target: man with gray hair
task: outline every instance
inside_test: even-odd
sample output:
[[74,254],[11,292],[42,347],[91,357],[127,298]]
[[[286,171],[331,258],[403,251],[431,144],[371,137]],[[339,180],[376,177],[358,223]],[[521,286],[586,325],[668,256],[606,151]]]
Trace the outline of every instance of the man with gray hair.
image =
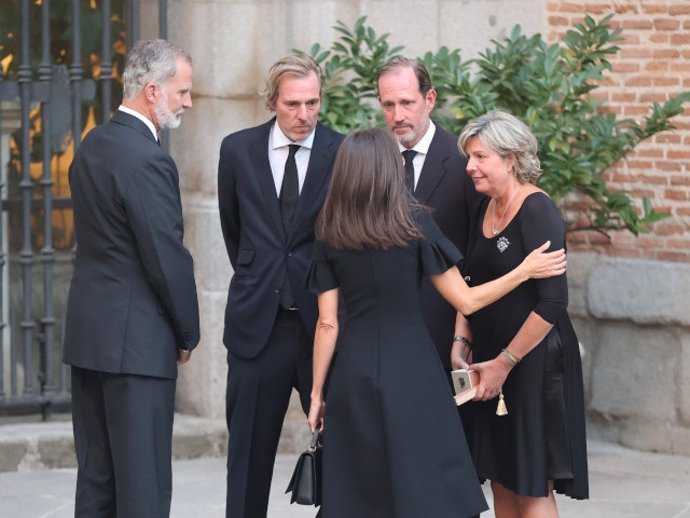
[[69,173],[74,210],[75,233],[78,245],[68,300],[64,344],[64,362],[71,365],[73,429],[78,466],[75,506],[76,518],[168,518],[172,491],[171,450],[177,365],[188,362],[199,339],[199,317],[192,258],[183,244],[183,224],[177,168],[171,156],[158,144],[158,132],[164,127],[177,127],[185,110],[191,107],[192,63],[189,53],[163,40],[138,41],[130,51],[123,75],[124,100],[110,120],[89,132],[75,155]]
[[265,92],[266,107],[276,115],[264,124],[230,134],[221,144],[218,174],[218,193],[222,232],[234,274],[230,283],[225,316],[224,344],[228,350],[228,368],[226,410],[229,439],[226,518],[260,518],[266,515],[274,462],[283,421],[293,387],[298,390],[305,415],[309,408],[312,379],[312,348],[317,316],[316,297],[307,291],[305,283],[314,243],[314,221],[324,201],[336,152],[343,136],[318,123],[323,81],[320,66],[309,56],[287,56],[274,64],[269,71]]

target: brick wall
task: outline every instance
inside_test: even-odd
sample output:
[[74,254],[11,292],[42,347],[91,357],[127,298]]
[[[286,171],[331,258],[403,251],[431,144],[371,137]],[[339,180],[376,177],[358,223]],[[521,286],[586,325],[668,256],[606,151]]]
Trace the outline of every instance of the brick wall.
[[[607,2],[591,0],[575,1],[549,1],[547,2],[548,26],[547,39],[555,42],[575,23],[588,14],[598,20],[611,13],[616,13],[611,21],[612,26],[622,28],[624,41],[619,44],[620,51],[612,60],[613,72],[608,74],[597,94],[620,116],[638,119],[647,114],[653,101],[662,103],[671,96],[690,89],[690,0],[620,0]],[[667,219],[655,224],[650,232],[636,237],[628,232],[611,233],[611,242],[597,233],[574,233],[570,238],[571,250],[593,250],[621,257],[644,258],[690,263],[690,106],[687,106],[683,115],[674,119],[675,130],[662,133],[639,145],[635,152],[605,173],[610,188],[620,188],[629,192],[639,208],[643,197],[648,197],[658,212],[670,215]]]

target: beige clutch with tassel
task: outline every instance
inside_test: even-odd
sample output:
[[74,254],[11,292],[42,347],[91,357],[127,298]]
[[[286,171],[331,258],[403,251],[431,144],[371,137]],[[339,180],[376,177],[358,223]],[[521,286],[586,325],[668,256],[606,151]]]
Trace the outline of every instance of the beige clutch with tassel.
[[451,371],[451,376],[454,388],[455,394],[454,398],[457,406],[459,406],[471,400],[475,397],[478,384],[479,384],[479,374],[477,371],[465,369],[459,369]]

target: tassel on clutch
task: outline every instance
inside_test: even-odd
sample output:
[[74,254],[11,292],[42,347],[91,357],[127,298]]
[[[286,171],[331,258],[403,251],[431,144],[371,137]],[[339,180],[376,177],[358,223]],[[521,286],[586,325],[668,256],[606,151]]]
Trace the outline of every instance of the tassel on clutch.
[[499,416],[503,416],[508,415],[507,405],[506,407],[504,395],[502,389],[501,390],[499,394],[499,400],[497,406],[496,415]]

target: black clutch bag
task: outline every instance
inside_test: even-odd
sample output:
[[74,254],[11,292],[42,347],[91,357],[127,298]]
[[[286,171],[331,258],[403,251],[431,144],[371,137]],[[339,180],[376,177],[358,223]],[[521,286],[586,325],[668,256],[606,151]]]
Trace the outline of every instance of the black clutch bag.
[[319,506],[321,503],[321,477],[322,455],[322,437],[318,428],[313,434],[310,444],[307,450],[300,455],[288,486],[285,493],[292,492],[291,499],[291,503]]

